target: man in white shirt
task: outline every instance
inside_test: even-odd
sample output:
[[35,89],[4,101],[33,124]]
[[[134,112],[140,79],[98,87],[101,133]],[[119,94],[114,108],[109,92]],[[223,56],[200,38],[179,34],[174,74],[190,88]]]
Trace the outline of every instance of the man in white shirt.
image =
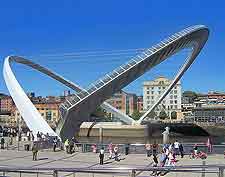
[[180,144],[177,140],[174,142],[175,154],[178,155],[179,153],[179,148]]
[[103,146],[100,150],[99,159],[100,157],[100,165],[103,165],[104,155],[104,150]]

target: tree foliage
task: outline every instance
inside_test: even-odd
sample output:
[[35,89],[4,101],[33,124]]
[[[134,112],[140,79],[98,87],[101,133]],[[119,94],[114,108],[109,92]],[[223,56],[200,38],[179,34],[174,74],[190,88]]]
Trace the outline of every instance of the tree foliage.
[[107,114],[105,110],[100,107],[98,107],[95,112],[92,113],[91,116],[98,117],[107,117]]
[[139,110],[134,110],[131,116],[134,120],[138,120],[143,114],[138,111]]
[[163,109],[161,112],[160,110],[159,117],[160,119],[164,120],[168,117],[165,111]]
[[171,112],[171,119],[177,119],[177,113],[178,112],[175,111]]

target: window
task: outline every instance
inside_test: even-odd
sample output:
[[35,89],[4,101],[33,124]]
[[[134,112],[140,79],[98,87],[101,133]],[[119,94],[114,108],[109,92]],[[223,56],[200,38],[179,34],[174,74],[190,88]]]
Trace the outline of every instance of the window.
[[174,90],[174,94],[177,94],[177,90]]
[[170,99],[173,99],[173,95],[170,95]]
[[147,101],[147,104],[150,104],[150,101]]
[[53,113],[54,118],[56,115],[56,113]]
[[154,104],[154,101],[151,101],[151,104]]
[[177,89],[177,86],[175,86],[174,89]]
[[172,91],[171,89],[170,94],[173,94],[173,90]]
[[177,100],[174,100],[174,103],[177,104]]
[[162,88],[165,89],[165,87]]
[[154,94],[154,91],[152,91],[151,94]]
[[161,94],[161,91],[158,91],[158,94]]
[[173,105],[170,105],[170,108],[173,109]]
[[153,99],[154,99],[154,96],[150,97]]
[[174,105],[174,108],[177,109],[177,105]]
[[44,116],[44,113],[41,113],[41,116]]
[[147,87],[147,90],[149,90],[149,87]]
[[161,88],[162,87],[158,87],[159,91]]
[[149,94],[149,91],[147,91],[147,94]]
[[150,99],[150,96],[147,96],[147,99]]
[[174,99],[177,99],[177,95],[174,95]]
[[151,87],[152,91],[154,88],[155,87]]
[[173,100],[170,100],[170,104],[173,104]]

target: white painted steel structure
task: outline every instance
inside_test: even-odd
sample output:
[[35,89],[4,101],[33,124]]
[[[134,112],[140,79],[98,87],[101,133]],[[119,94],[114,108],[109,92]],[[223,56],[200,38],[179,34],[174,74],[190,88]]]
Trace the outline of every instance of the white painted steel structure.
[[[35,108],[22,89],[11,70],[9,63],[13,61],[27,65],[46,74],[73,89],[79,92],[64,102],[60,107],[61,118],[57,128],[57,134],[63,139],[69,138],[73,137],[76,131],[77,133],[82,122],[88,120],[91,113],[107,99],[146,72],[177,52],[185,48],[191,48],[192,51],[184,64],[179,71],[170,85],[158,101],[154,104],[152,108],[145,113],[138,122],[139,123],[157,106],[170,91],[179,80],[187,69],[188,69],[203,47],[208,38],[209,32],[208,28],[202,25],[196,25],[185,29],[175,34],[143,52],[143,53],[132,59],[128,62],[109,73],[104,77],[98,80],[87,89],[83,89],[71,82],[43,67],[21,57],[13,56],[7,57],[4,64],[3,72],[5,81],[11,95],[17,107],[24,119],[30,129],[34,132],[40,131],[44,133],[48,133],[55,135],[54,131],[51,129]],[[105,108],[115,112],[123,119],[128,122],[133,123],[132,119],[114,108],[104,103]]]

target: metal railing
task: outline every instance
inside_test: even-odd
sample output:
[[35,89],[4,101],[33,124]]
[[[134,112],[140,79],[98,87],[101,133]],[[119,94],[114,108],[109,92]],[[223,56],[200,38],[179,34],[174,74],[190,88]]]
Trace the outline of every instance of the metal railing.
[[39,176],[51,176],[56,177],[75,176],[79,176],[83,173],[85,175],[90,174],[94,177],[105,175],[103,176],[116,176],[114,175],[136,177],[143,173],[147,174],[147,176],[151,176],[151,172],[155,172],[156,176],[160,176],[162,174],[164,175],[170,173],[176,174],[181,173],[185,176],[196,176],[196,174],[199,174],[199,176],[207,176],[207,174],[214,175],[212,176],[224,177],[224,173],[225,165],[187,165],[187,166],[165,167],[152,167],[132,168],[128,167],[102,168],[103,167],[95,168],[14,168],[8,167],[6,168],[0,167],[0,172],[1,172],[3,176],[17,174],[21,177],[23,176],[27,176],[27,174],[32,174],[38,177]]

